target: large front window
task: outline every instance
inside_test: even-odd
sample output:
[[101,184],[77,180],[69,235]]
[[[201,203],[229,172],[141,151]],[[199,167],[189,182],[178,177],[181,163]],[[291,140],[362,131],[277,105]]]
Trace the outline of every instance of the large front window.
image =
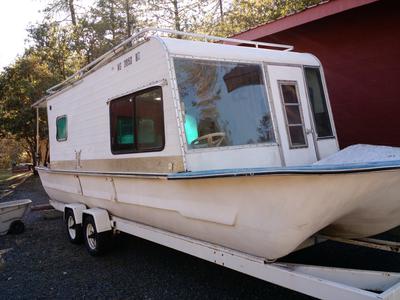
[[174,60],[180,98],[184,113],[184,126],[188,149],[256,144],[261,143],[270,143],[275,141],[274,136],[270,110],[268,105],[266,91],[263,79],[261,66],[256,64],[211,61],[176,58]]

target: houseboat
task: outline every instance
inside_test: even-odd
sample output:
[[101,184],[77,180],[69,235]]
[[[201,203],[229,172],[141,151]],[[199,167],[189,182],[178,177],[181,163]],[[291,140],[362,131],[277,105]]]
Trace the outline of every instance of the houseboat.
[[186,33],[176,34],[175,38],[166,36],[167,30],[144,30],[127,40],[49,91],[47,96],[34,105],[47,108],[51,162],[46,166],[37,167],[43,185],[55,208],[64,211],[70,241],[79,242],[83,237],[90,253],[98,252],[105,236],[112,233],[113,222],[99,227],[100,217],[85,217],[85,211],[103,210],[111,217],[134,222],[270,260],[282,257],[305,245],[306,240],[317,233],[346,238],[368,237],[400,225],[400,162],[397,157],[392,160],[331,163],[323,163],[324,159],[339,151],[323,70],[320,61],[312,54],[294,52],[292,46],[220,38]]

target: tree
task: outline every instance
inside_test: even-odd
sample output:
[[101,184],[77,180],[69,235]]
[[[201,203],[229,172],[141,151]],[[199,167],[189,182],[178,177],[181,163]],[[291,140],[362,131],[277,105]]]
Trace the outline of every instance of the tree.
[[26,50],[29,53],[35,53],[35,55],[48,65],[49,68],[53,75],[56,76],[55,80],[61,81],[70,75],[82,65],[82,58],[80,52],[79,40],[75,31],[70,25],[65,25],[63,26],[58,23],[53,21],[45,20],[43,23],[32,26],[28,29],[29,36],[32,46]]
[[296,1],[280,0],[234,0],[228,11],[225,12],[219,22],[212,16],[208,16],[203,24],[199,24],[199,31],[222,36],[230,36],[257,26],[269,22],[278,18],[306,8],[306,7],[320,3],[323,0],[300,0]]
[[101,55],[130,36],[139,26],[143,26],[143,22],[138,17],[141,11],[139,0],[98,0],[95,6],[91,7],[79,20],[75,30],[78,41],[76,45],[75,51],[80,53],[81,57],[85,59],[85,63],[89,63],[93,60]]
[[[44,95],[46,89],[53,85],[57,82],[56,78],[51,72],[48,66],[37,55],[28,52],[16,60],[14,64],[6,68],[0,75],[0,118],[2,121],[0,124],[0,136],[2,139],[11,137],[18,141],[27,145],[27,149],[35,164],[36,138],[35,140],[36,132],[35,112],[30,106]],[[40,114],[41,131],[41,136],[47,136],[45,111]]]
[[222,23],[224,20],[224,15],[223,6],[223,2],[222,0],[218,0],[218,5],[220,12],[220,17]]
[[179,31],[184,31],[193,30],[201,22],[202,18],[210,9],[211,5],[216,0],[196,0],[192,1],[184,0],[148,0],[145,3],[145,10],[147,13],[147,19],[153,26],[160,27],[165,27],[172,28]]
[[62,12],[67,12],[69,17],[71,18],[71,22],[73,26],[77,26],[77,21],[75,5],[74,0],[52,0],[45,9],[44,11],[47,15],[50,18]]
[[125,24],[126,30],[126,36],[128,37],[132,35],[132,30],[136,27],[138,26],[138,20],[135,14],[133,7],[138,5],[138,1],[134,0],[124,0],[123,3],[123,7],[125,11],[126,25]]

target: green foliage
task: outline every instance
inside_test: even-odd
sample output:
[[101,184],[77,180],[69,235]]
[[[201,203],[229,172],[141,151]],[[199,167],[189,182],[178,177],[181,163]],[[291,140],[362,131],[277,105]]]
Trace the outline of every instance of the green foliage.
[[33,43],[32,47],[25,50],[28,55],[32,54],[38,57],[43,64],[46,64],[52,74],[56,76],[55,81],[60,81],[72,74],[76,69],[80,67],[83,62],[78,50],[79,46],[77,40],[77,36],[72,25],[67,25],[61,26],[59,23],[46,20],[42,23],[28,28],[29,37]]
[[212,9],[212,4],[216,0],[198,0],[194,1],[182,0],[146,0],[143,6],[145,8],[142,10],[147,12],[148,23],[155,27],[170,28],[180,31],[196,30],[196,27],[202,22],[204,18]]
[[139,21],[137,17],[138,9],[138,0],[98,0],[95,6],[91,8],[78,20],[78,24],[75,28],[75,33],[78,38],[76,50],[84,59],[86,64],[98,57],[130,36],[135,29],[139,26],[144,26],[143,22]]
[[199,26],[199,31],[222,36],[230,36],[271,21],[295,12],[302,10],[306,7],[320,3],[322,0],[298,0],[294,1],[286,0],[233,0],[232,4],[229,10],[225,13],[223,21],[221,20],[216,24],[215,19],[209,16],[208,20]]
[[[29,153],[34,153],[35,149],[35,131],[36,127],[35,120],[35,111],[30,107],[34,102],[43,96],[45,90],[57,82],[57,77],[52,74],[48,66],[38,56],[33,53],[28,53],[17,59],[14,64],[6,68],[0,75],[0,135],[3,139],[12,136],[15,140],[28,143]],[[41,122],[45,125],[46,120],[45,115],[41,115]],[[43,135],[47,134],[45,126],[41,126]]]

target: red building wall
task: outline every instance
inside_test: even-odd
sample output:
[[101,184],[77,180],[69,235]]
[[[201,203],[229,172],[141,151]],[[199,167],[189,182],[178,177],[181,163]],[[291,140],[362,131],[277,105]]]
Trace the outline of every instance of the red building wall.
[[361,143],[400,146],[400,1],[390,0],[382,0],[377,2],[358,7],[267,36],[258,40],[295,45],[294,51],[313,53],[320,59],[324,68],[332,108],[339,141],[341,148],[352,144]]

